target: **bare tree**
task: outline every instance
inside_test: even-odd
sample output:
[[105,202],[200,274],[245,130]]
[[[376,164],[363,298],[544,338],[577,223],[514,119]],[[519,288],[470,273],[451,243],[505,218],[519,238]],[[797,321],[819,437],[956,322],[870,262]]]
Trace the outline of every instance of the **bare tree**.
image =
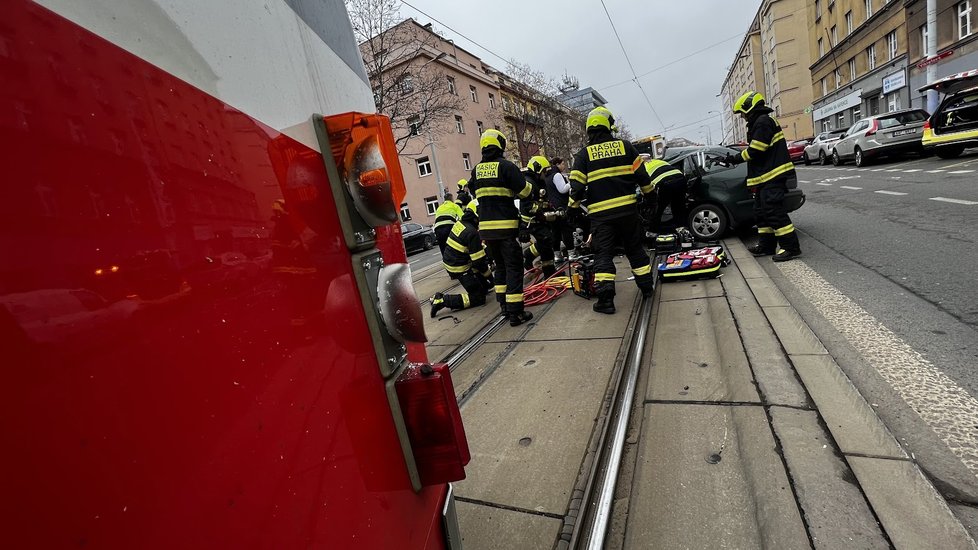
[[626,122],[618,117],[616,117],[615,123],[617,130],[615,134],[617,138],[622,140],[629,141],[634,141],[634,136],[630,128]]
[[569,157],[583,143],[584,116],[555,99],[559,92],[555,81],[543,73],[515,60],[511,60],[506,73],[499,75],[500,87],[509,95],[504,97],[503,109],[506,120],[514,135],[510,138],[516,146],[520,161],[525,163],[529,158],[543,150],[550,156]]
[[464,103],[447,74],[439,68],[439,60],[446,55],[441,49],[444,41],[428,26],[423,26],[410,19],[401,19],[398,0],[345,0],[373,91],[377,111],[388,116],[391,120],[399,153],[406,154],[405,150],[416,136],[433,139],[447,132],[450,126],[448,122],[464,108]]

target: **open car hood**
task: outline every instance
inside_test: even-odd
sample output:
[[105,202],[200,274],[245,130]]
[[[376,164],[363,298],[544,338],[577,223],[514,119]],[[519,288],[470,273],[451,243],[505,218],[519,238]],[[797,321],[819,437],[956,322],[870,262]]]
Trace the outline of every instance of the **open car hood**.
[[945,94],[953,94],[973,87],[978,86],[978,69],[972,70],[948,76],[926,85],[917,90],[921,92],[933,89]]

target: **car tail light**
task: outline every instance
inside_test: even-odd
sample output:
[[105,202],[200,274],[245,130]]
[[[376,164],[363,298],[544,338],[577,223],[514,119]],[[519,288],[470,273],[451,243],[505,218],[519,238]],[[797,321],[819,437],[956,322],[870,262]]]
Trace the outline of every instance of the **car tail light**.
[[873,123],[873,124],[870,128],[866,133],[867,134],[864,135],[869,136],[875,135],[879,128],[879,121],[875,119],[874,118]]
[[396,391],[420,480],[423,486],[465,479],[464,466],[470,461],[470,455],[448,365],[444,364],[428,365],[410,365],[395,383]]
[[925,121],[923,127],[924,130],[928,130],[932,128],[930,122],[929,118],[928,120]]

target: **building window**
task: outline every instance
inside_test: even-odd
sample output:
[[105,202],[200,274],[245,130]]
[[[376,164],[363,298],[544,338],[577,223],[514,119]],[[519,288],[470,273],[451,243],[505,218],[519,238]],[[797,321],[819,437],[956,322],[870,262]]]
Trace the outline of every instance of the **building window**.
[[449,93],[454,94],[452,95],[457,95],[457,91],[455,83],[455,78],[451,76],[446,76],[448,84]]
[[958,3],[958,16],[959,38],[962,39],[972,34],[971,17],[972,8],[970,0]]
[[894,60],[897,56],[897,52],[898,46],[897,35],[896,31],[891,31],[893,32],[888,33],[886,37],[889,59],[890,60]]
[[841,129],[845,127],[845,112],[843,111],[838,114],[837,118],[838,122],[837,129]]
[[426,209],[428,216],[433,216],[437,210],[439,203],[437,197],[431,196],[433,197],[426,197],[424,200]]
[[823,39],[818,37],[817,41],[817,45],[818,55],[820,59],[824,54],[824,48]]
[[427,156],[416,159],[417,169],[420,177],[424,177],[429,175],[432,173],[432,169],[430,161]]
[[920,28],[921,44],[920,52],[922,57],[928,57],[931,55],[928,51],[928,40],[929,36],[928,34],[927,25],[925,24]]
[[868,103],[868,115],[873,116],[879,114],[880,101],[878,96],[874,95],[873,97],[869,98]]
[[887,108],[888,112],[892,112],[900,110],[900,98],[898,92],[894,92],[887,95]]
[[400,90],[402,95],[406,95],[411,93],[414,91],[413,82],[413,77],[410,75],[404,75],[398,83]]
[[476,88],[473,84],[469,86],[471,100],[476,103],[478,103],[478,97]]
[[842,75],[840,70],[836,69],[834,72],[835,81],[836,89],[840,88],[842,84]]
[[484,131],[484,125],[482,121],[476,121],[477,126],[477,130],[480,136]]
[[816,20],[820,18],[822,15],[822,4],[821,0],[815,0],[815,14]]
[[851,58],[848,62],[849,76],[850,82],[854,81],[857,75],[856,62],[854,58]]
[[469,153],[463,153],[462,156],[463,162],[463,166],[465,170],[471,170],[471,161]]
[[853,32],[853,21],[852,12],[851,10],[845,13],[845,18],[847,29],[847,36]]
[[409,132],[411,136],[416,136],[420,134],[421,127],[420,116],[415,115],[408,118],[407,122],[409,126]]
[[827,119],[823,119],[821,124],[823,133],[831,130],[830,125],[830,119],[826,118]]
[[837,45],[838,41],[837,27],[838,26],[834,25],[831,28],[830,32],[831,40],[831,46],[833,47]]
[[401,221],[404,222],[411,220],[410,209],[408,203],[402,203],[400,207],[400,213]]
[[491,108],[495,108],[495,97],[493,93],[489,93],[488,95],[489,101],[489,107]]
[[827,80],[823,77],[821,80],[821,84],[822,96],[823,96],[827,95],[828,91]]
[[876,59],[875,44],[869,46],[866,50],[867,60],[867,66],[869,71],[875,70],[876,66]]
[[865,6],[866,18],[867,20],[872,16],[873,12],[872,0],[865,0]]
[[461,116],[457,115],[455,115],[455,119],[456,129],[459,134],[465,134],[464,129],[463,120]]

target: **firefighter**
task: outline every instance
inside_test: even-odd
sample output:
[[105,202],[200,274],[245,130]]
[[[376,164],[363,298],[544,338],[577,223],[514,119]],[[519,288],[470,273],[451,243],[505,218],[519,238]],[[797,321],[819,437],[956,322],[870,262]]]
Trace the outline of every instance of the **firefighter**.
[[525,270],[532,269],[534,261],[538,256],[541,261],[541,268],[544,276],[548,278],[555,273],[554,260],[554,249],[552,238],[551,224],[556,218],[556,214],[547,198],[547,193],[543,176],[544,172],[551,166],[549,162],[544,156],[535,156],[530,159],[524,172],[524,178],[534,187],[529,198],[520,201],[521,227],[520,225],[519,241],[524,244],[529,243],[532,235],[533,242],[523,251],[524,265]]
[[784,202],[786,190],[797,186],[797,178],[780,125],[770,114],[772,110],[765,105],[762,94],[751,91],[741,96],[734,104],[733,111],[747,121],[747,133],[748,147],[738,155],[731,154],[726,157],[727,163],[736,164],[746,161],[748,165],[747,187],[754,195],[754,208],[758,229],[758,242],[747,249],[756,256],[774,255],[774,262],[787,261],[799,256],[801,252],[798,238]]
[[571,175],[571,207],[586,198],[591,225],[592,245],[594,251],[595,287],[598,299],[593,307],[594,311],[607,314],[615,313],[614,298],[616,269],[613,261],[615,245],[622,244],[638,286],[644,297],[651,296],[654,284],[649,257],[642,244],[643,234],[638,214],[636,187],[650,200],[653,187],[640,155],[630,142],[617,139],[612,135],[614,120],[612,113],[604,107],[598,107],[589,113],[586,124],[588,144],[575,155]]
[[445,193],[444,200],[440,206],[436,209],[435,216],[434,230],[440,251],[444,255],[446,243],[452,227],[462,217],[462,207],[453,201],[453,195],[450,193]]
[[460,179],[457,184],[458,190],[456,197],[456,202],[460,207],[464,209],[471,201],[472,197],[467,188],[468,181],[464,179]]
[[503,313],[509,319],[511,326],[517,326],[531,319],[533,315],[524,310],[522,250],[517,238],[520,224],[520,214],[514,202],[515,198],[526,199],[534,187],[525,180],[519,167],[503,157],[506,145],[506,138],[499,130],[488,129],[480,137],[482,160],[473,168],[468,186],[479,204],[479,235],[486,243],[495,266],[494,273],[494,288]]
[[652,216],[651,223],[651,231],[658,233],[661,226],[661,219],[666,207],[670,207],[672,213],[673,225],[677,227],[685,226],[687,219],[687,180],[682,172],[663,160],[654,158],[645,162],[645,168],[652,181],[652,185],[655,191],[655,204],[651,205],[649,210]]
[[466,207],[462,216],[451,228],[443,256],[443,264],[451,279],[458,280],[465,292],[461,294],[450,294],[436,293],[431,301],[431,317],[435,318],[440,310],[447,308],[456,311],[484,305],[486,301],[486,293],[493,287],[489,280],[491,276],[486,253],[478,229],[478,201],[471,201]]

